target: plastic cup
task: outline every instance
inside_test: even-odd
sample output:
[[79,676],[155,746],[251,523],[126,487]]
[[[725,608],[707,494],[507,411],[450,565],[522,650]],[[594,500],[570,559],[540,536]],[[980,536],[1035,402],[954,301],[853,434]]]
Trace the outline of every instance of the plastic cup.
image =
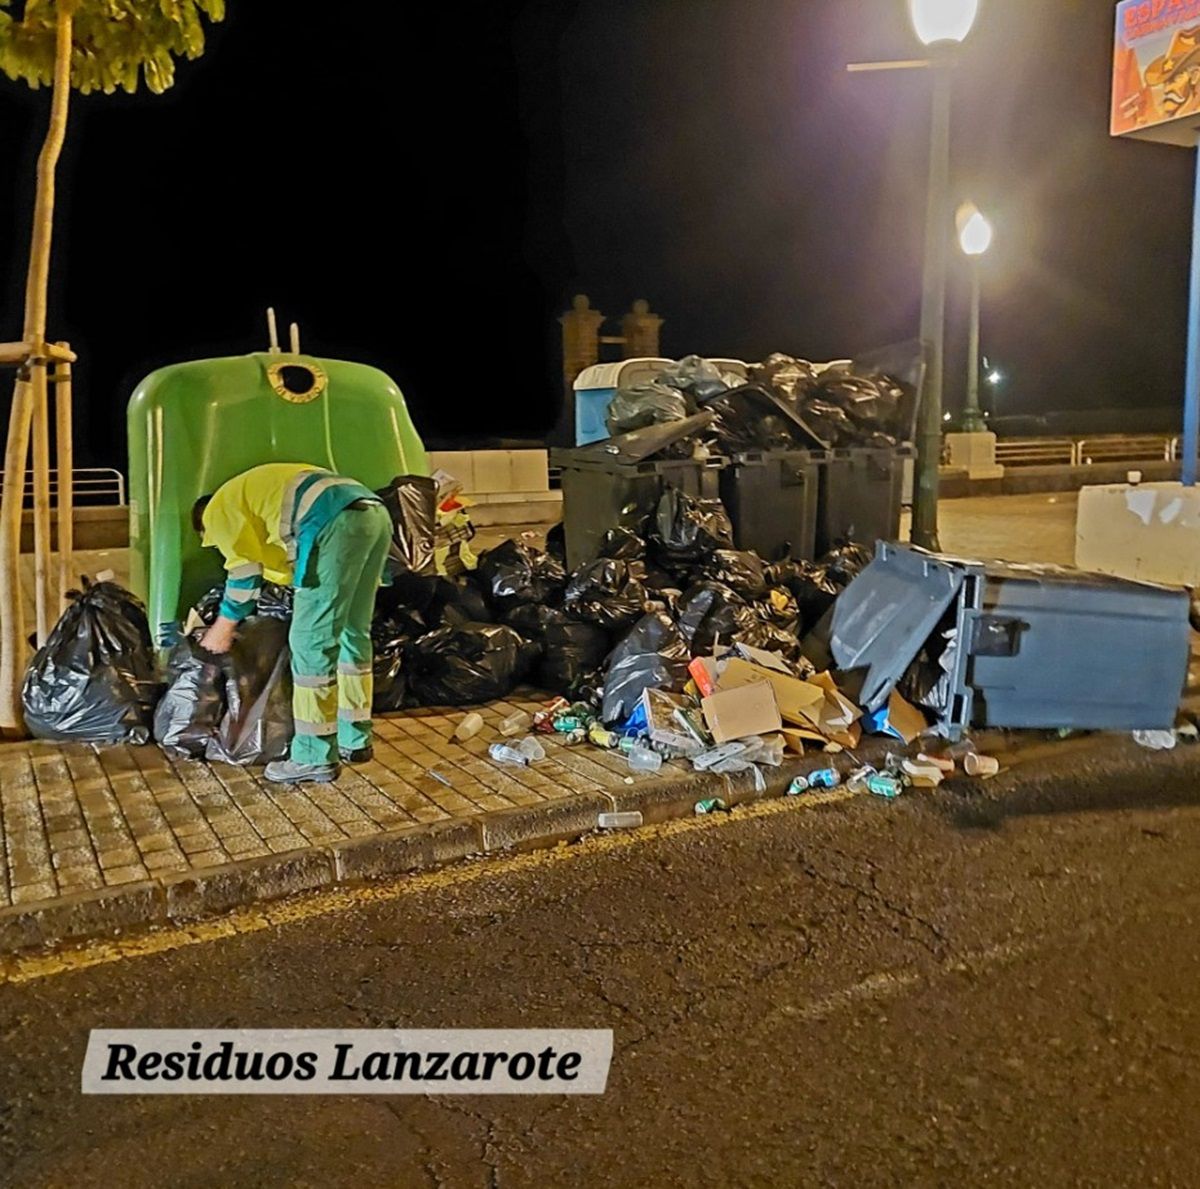
[[473,712],[466,715],[459,723],[453,735],[454,740],[464,742],[476,736],[484,727],[484,720],[480,714]]

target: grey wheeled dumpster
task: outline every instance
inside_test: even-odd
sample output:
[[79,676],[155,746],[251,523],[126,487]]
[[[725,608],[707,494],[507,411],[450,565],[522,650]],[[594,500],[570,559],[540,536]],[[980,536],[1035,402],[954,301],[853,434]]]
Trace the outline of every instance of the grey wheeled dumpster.
[[773,450],[735,454],[720,475],[720,492],[733,526],[737,549],[754,551],[769,562],[785,559],[812,560],[815,556],[821,469],[827,456],[823,451],[797,450]]
[[663,492],[670,486],[698,499],[720,498],[719,476],[727,461],[723,457],[694,454],[683,457],[663,457],[663,452],[689,440],[713,421],[710,414],[701,414],[684,421],[637,431],[584,447],[551,450],[550,465],[561,470],[564,533],[568,568],[572,570],[596,557],[607,530],[618,526],[635,527],[655,511]]
[[920,653],[940,678],[924,705],[937,713],[942,731],[954,739],[967,727],[1135,731],[1172,728],[1186,681],[1190,652],[1189,593],[1182,589],[1157,586],[1053,566],[984,562],[932,554],[913,547],[879,543],[874,560],[840,596],[833,613],[830,648],[840,671],[863,671],[860,703],[869,711],[879,710]]

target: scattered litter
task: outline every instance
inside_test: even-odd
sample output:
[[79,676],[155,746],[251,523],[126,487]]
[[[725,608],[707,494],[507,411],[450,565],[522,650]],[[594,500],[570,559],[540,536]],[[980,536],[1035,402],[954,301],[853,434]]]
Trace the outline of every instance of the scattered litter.
[[452,783],[444,776],[435,770],[429,769],[428,771],[429,775],[447,787],[453,788]]
[[614,830],[621,829],[633,829],[643,827],[643,814],[639,811],[624,811],[598,814],[598,828]]
[[488,753],[491,758],[502,765],[516,767],[526,767],[530,761],[522,751],[515,747],[500,743],[495,743],[489,747]]
[[729,807],[725,801],[719,798],[712,798],[698,801],[694,808],[695,815],[711,815],[720,812],[729,812]]
[[1170,751],[1176,747],[1178,740],[1176,731],[1155,730],[1157,731],[1136,731],[1133,735],[1135,742],[1140,746],[1147,749],[1157,751]]
[[964,758],[964,770],[971,778],[989,779],[997,775],[1001,769],[997,758],[971,753]]
[[463,742],[468,741],[480,733],[485,724],[482,716],[476,712],[471,712],[462,719],[455,730],[453,737],[454,741]]
[[532,736],[527,736],[517,744],[517,749],[530,764],[546,759],[547,754],[543,746]]
[[533,717],[525,711],[517,711],[504,718],[499,725],[499,732],[506,737],[513,737],[530,728],[533,724]]
[[662,768],[664,761],[661,755],[644,744],[638,744],[631,749],[628,754],[628,763],[631,770],[643,773],[656,773]]

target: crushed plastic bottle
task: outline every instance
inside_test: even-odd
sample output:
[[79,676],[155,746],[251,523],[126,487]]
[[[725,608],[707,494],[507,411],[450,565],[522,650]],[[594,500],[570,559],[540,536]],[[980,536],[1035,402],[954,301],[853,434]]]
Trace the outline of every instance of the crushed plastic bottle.
[[484,720],[480,714],[473,712],[465,715],[454,731],[453,740],[460,742],[465,742],[475,737],[484,727]]
[[516,711],[501,721],[498,728],[502,736],[512,737],[526,731],[531,727],[533,720],[531,715],[524,711]]
[[489,747],[488,752],[489,756],[498,763],[507,766],[517,766],[524,767],[528,765],[528,760],[524,753],[517,748],[503,743],[495,743]]
[[663,767],[663,757],[645,745],[640,744],[628,752],[628,762],[630,769],[637,772],[652,773],[658,772]]
[[1149,750],[1160,751],[1167,751],[1174,750],[1178,741],[1175,731],[1158,731],[1137,731],[1133,733],[1133,738],[1138,745]]
[[546,752],[543,746],[532,736],[527,736],[517,744],[517,750],[524,756],[528,763],[532,763],[546,759]]

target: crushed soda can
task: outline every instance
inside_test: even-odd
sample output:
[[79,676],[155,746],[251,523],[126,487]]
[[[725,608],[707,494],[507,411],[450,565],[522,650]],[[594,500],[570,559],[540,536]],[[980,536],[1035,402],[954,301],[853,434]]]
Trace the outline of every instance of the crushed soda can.
[[712,798],[698,801],[695,806],[695,814],[702,816],[727,811],[729,807],[721,798]]
[[568,747],[572,747],[581,745],[587,741],[588,737],[587,731],[580,727],[561,736],[561,742]]
[[865,782],[865,789],[873,795],[889,799],[898,798],[903,792],[904,787],[900,779],[889,775],[877,773],[868,777]]
[[786,796],[796,796],[801,794],[810,790],[809,780],[803,776],[797,776],[790,784],[787,790]]
[[566,734],[572,733],[581,729],[586,731],[586,724],[580,717],[573,715],[562,715],[554,720],[553,728],[555,732]]
[[608,750],[616,750],[620,743],[620,736],[616,733],[607,729],[599,723],[595,723],[587,730],[587,738],[594,746]]
[[841,774],[835,769],[829,768],[813,772],[808,775],[808,785],[810,790],[831,790],[839,787],[842,782]]

